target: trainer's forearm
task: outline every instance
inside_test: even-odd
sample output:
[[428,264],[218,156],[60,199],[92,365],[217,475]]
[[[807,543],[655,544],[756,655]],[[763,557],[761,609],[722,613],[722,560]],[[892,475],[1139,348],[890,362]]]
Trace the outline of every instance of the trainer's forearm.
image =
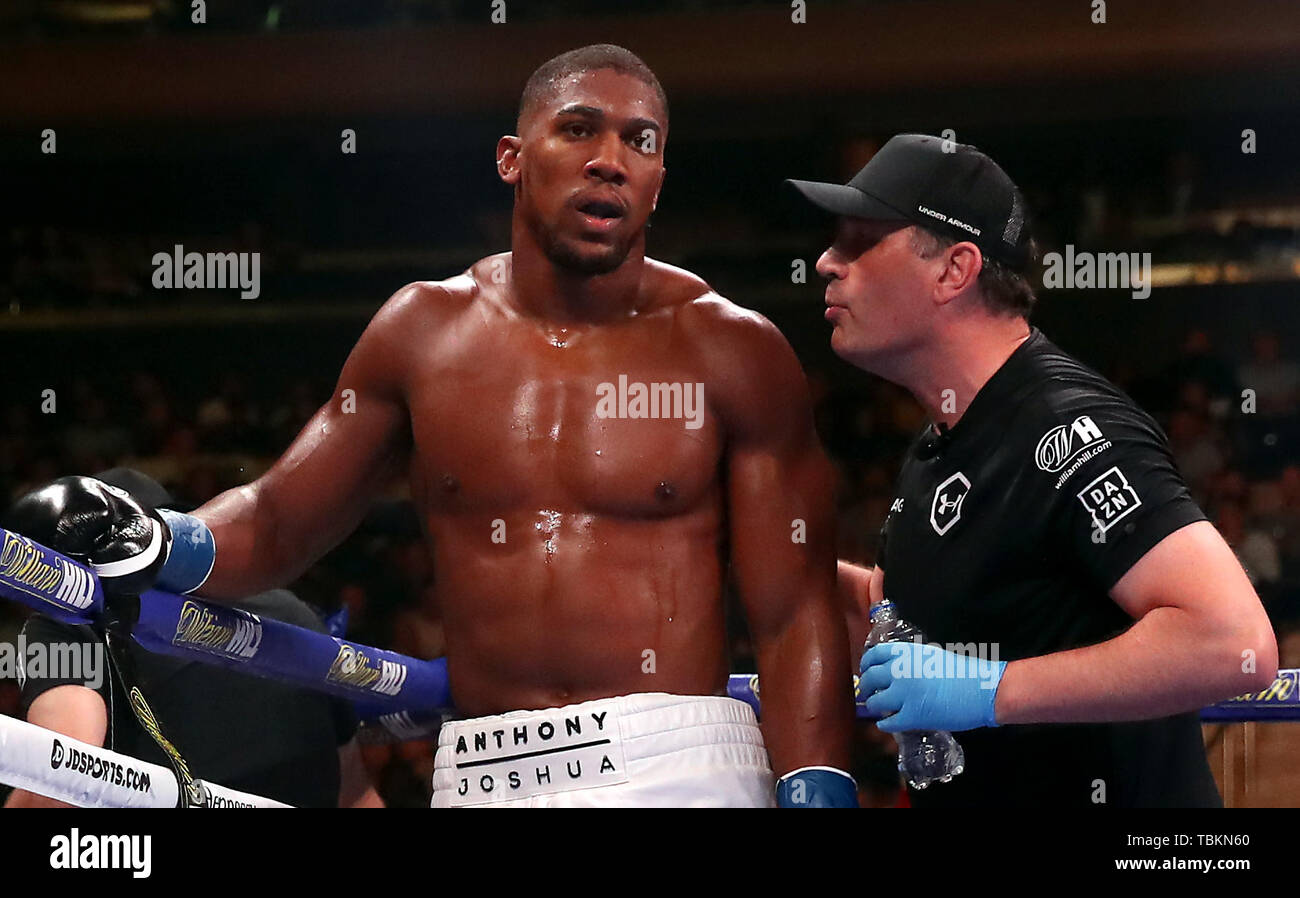
[[846,676],[847,645],[843,621],[837,618],[829,600],[803,612],[779,632],[768,637],[755,636],[764,737],[777,776],[802,767],[822,765],[848,770],[854,710],[850,677]]
[[1100,722],[1147,719],[1194,710],[1231,697],[1266,687],[1276,675],[1277,659],[1273,642],[1252,631],[1211,624],[1182,609],[1162,606],[1147,613],[1126,632],[1108,641],[1087,647],[1011,662],[1007,667],[997,693],[995,708],[998,724],[1070,722]]
[[857,673],[858,659],[870,629],[870,592],[869,585],[874,569],[841,560],[837,562],[837,592],[845,617],[847,631],[850,672]]

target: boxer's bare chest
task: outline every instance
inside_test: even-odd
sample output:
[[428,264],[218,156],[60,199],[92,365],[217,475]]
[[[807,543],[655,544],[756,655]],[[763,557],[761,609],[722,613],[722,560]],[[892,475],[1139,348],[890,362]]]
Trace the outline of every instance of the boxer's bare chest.
[[717,483],[723,440],[720,423],[709,407],[709,386],[671,308],[612,325],[564,327],[530,318],[465,314],[419,352],[407,395],[414,443],[413,478],[427,511],[444,514],[501,515],[543,508],[621,517],[668,517],[695,508]]

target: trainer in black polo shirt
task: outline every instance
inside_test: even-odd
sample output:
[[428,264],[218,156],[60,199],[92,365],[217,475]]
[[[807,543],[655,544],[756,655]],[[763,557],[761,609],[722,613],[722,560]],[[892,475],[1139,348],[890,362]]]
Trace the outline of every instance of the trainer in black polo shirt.
[[895,136],[847,185],[793,182],[810,201],[839,216],[835,240],[816,265],[825,278],[832,347],[845,360],[908,388],[935,421],[909,451],[887,521],[885,545],[867,588],[873,601],[889,598],[930,644],[881,645],[862,656],[862,689],[886,732],[933,729],[957,731],[968,762],[961,776],[912,793],[917,806],[1211,806],[1221,804],[1204,756],[1196,710],[1208,703],[1266,686],[1276,674],[1277,648],[1267,617],[1232,552],[1190,498],[1155,422],[1108,382],[1058,349],[1026,321],[1036,298],[1023,273],[1034,257],[1019,190],[994,162],[974,148],[922,135]]
[[[1106,593],[1151,548],[1186,525],[1206,519],[1184,488],[1156,423],[1098,375],[1070,359],[1035,329],[978,393],[959,421],[940,436],[929,426],[904,460],[878,561],[886,574],[883,594],[934,643],[996,646],[1003,662],[1099,643],[1123,632],[1133,621]],[[961,734],[968,769],[950,783],[915,793],[915,805],[1046,803],[1058,806],[1089,805],[1103,783],[1108,804],[1212,807],[1221,804],[1202,746],[1198,714],[1191,711],[1168,718],[1124,723],[1021,726],[974,730]]]

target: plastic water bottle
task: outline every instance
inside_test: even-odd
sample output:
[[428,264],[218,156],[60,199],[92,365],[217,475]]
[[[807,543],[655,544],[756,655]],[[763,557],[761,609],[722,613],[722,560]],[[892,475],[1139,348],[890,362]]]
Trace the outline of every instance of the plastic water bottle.
[[[965,761],[963,749],[950,732],[943,731],[909,731],[895,734],[899,749],[898,769],[913,788],[924,789],[934,782],[947,782],[963,771]],[[919,629],[899,618],[896,607],[889,601],[884,600],[872,607],[870,614],[871,628],[865,643],[867,649],[879,643],[916,641],[923,638]]]

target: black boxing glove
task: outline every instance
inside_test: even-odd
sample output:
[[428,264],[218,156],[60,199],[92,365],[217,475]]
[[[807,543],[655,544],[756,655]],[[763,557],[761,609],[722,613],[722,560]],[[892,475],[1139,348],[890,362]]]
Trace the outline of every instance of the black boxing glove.
[[172,540],[171,528],[157,511],[140,503],[124,490],[90,477],[67,476],[26,494],[11,507],[5,518],[6,527],[90,567],[98,576],[106,595],[136,595],[152,588],[168,556]]

